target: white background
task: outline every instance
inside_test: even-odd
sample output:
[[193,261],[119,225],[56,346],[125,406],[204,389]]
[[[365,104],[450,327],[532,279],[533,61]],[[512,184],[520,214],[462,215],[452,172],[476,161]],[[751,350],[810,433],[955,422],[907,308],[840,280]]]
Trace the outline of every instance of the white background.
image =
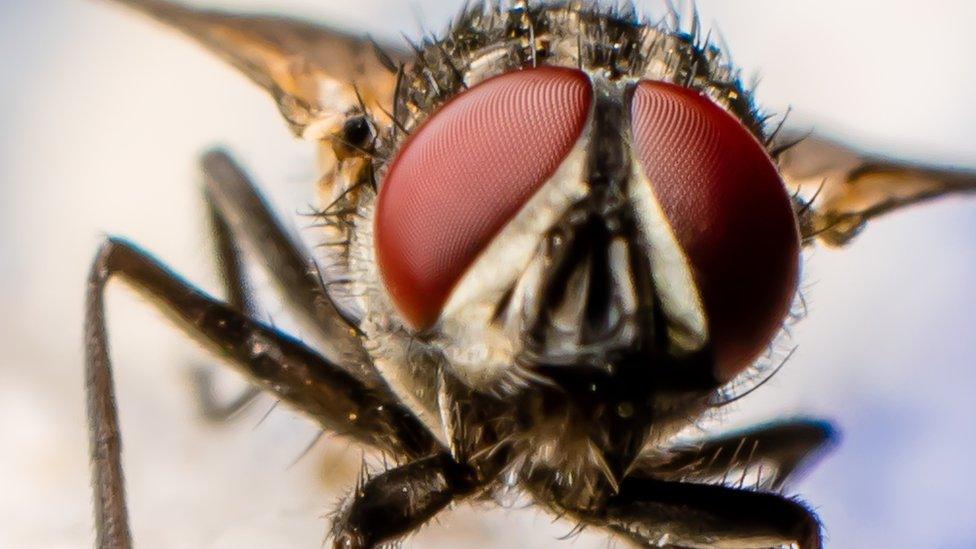
[[[314,171],[311,147],[291,140],[270,101],[250,84],[181,38],[101,2],[72,0],[0,1],[0,487],[0,547],[76,547],[90,545],[91,533],[82,379],[81,310],[86,269],[102,234],[127,234],[202,285],[215,290],[198,194],[195,159],[209,145],[225,143],[242,158],[295,227],[305,222],[293,214],[308,202]],[[822,515],[831,547],[973,547],[976,542],[976,505],[972,467],[976,436],[972,397],[976,384],[976,198],[932,204],[876,223],[847,251],[818,250],[805,263],[805,284],[812,315],[794,331],[799,351],[784,371],[727,417],[728,426],[799,413],[832,417],[846,434],[837,452],[794,489]],[[296,466],[288,468],[316,433],[311,424],[280,407],[258,426],[271,401],[263,401],[233,424],[213,427],[198,421],[186,382],[188,365],[208,361],[153,312],[122,291],[109,298],[135,537],[142,547],[320,547],[333,501],[354,480],[359,451],[336,439],[324,439]],[[976,167],[976,62],[976,11],[969,2],[700,0],[704,23],[716,23],[746,73],[763,69],[758,98],[771,110],[795,107],[797,118],[876,150]],[[407,546],[549,547],[573,526],[534,511],[460,507],[410,541]],[[418,34],[417,13],[429,28],[441,29],[459,4],[442,0],[265,1],[226,1],[222,4],[295,13],[388,37]],[[566,546],[605,547],[606,536],[588,532]],[[288,323],[279,307],[270,307],[274,320]]]

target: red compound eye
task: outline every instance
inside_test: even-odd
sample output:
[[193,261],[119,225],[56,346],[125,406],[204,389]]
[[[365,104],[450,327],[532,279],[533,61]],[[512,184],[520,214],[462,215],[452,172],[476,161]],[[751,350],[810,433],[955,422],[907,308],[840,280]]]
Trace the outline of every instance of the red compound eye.
[[457,96],[431,117],[404,145],[385,179],[378,200],[375,225],[375,241],[379,268],[386,286],[401,315],[413,328],[424,329],[436,322],[452,288],[493,237],[555,172],[580,136],[588,116],[592,93],[588,77],[580,71],[553,67],[543,67],[512,72],[490,79]]
[[736,118],[700,93],[668,83],[646,81],[638,84],[632,103],[633,131],[636,155],[689,262],[696,283],[700,291],[717,360],[716,376],[726,381],[749,365],[776,334],[790,307],[797,283],[799,267],[799,237],[790,199],[776,169],[762,146]]

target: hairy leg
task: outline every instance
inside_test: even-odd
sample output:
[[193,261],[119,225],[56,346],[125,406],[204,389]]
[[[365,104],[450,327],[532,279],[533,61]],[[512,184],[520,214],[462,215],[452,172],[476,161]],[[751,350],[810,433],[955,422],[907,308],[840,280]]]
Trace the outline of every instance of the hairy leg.
[[[201,159],[201,169],[205,179],[204,193],[215,243],[215,252],[228,304],[250,317],[259,318],[258,308],[249,287],[240,243],[245,242],[260,259],[289,306],[300,314],[300,319],[316,332],[328,358],[373,386],[382,383],[356,338],[351,323],[346,321],[332,303],[312,259],[302,245],[288,234],[245,171],[223,150],[213,150]],[[229,402],[220,402],[214,394],[211,374],[203,367],[194,372],[192,379],[203,417],[211,421],[223,421],[234,415],[252,402],[261,392],[255,388],[249,388]]]
[[634,469],[634,476],[649,476],[670,480],[695,479],[727,479],[732,470],[743,476],[751,469],[754,474],[764,473],[763,488],[778,490],[830,450],[836,444],[839,437],[836,430],[828,421],[809,419],[793,419],[769,423],[705,439],[701,441],[671,449],[666,457],[657,459],[652,458],[638,464]]
[[456,462],[448,453],[444,452],[390,470],[366,481],[357,487],[349,502],[340,510],[333,524],[333,541],[335,549],[356,549],[371,548],[383,542],[393,540],[411,532],[430,519],[454,500],[469,495],[478,488],[477,473],[470,467]]
[[236,396],[229,400],[223,401],[217,398],[214,386],[214,377],[213,366],[197,366],[193,368],[191,380],[194,388],[194,392],[201,416],[205,420],[215,423],[221,423],[229,420],[253,403],[263,392],[259,387],[250,385],[244,389]]
[[[302,321],[316,331],[324,354],[330,361],[347,370],[371,385],[382,383],[360,342],[352,320],[345,318],[333,302],[325,288],[328,284],[308,252],[282,225],[241,167],[225,151],[215,150],[203,155],[201,166],[205,180],[205,193],[208,204],[217,220],[216,228],[223,230],[223,235],[218,231],[218,246],[222,248],[221,256],[235,258],[223,266],[224,276],[240,280],[242,273],[238,243],[244,244],[260,260],[292,310],[297,311]],[[241,296],[241,304],[246,303],[246,297]]]
[[792,545],[801,549],[822,549],[819,521],[813,513],[800,503],[776,494],[742,490],[722,486],[685,483],[645,478],[628,478],[622,482],[619,492],[609,497],[599,509],[571,512],[585,523],[608,528],[643,546],[686,548],[754,548],[759,549]]
[[[250,318],[261,318],[251,293],[241,252],[225,220],[210,198],[209,193],[205,193],[207,197],[207,212],[214,240],[214,250],[227,304]],[[215,396],[212,366],[197,366],[193,368],[191,379],[202,417],[210,422],[222,422],[229,419],[252,403],[262,393],[259,387],[249,386],[236,397],[223,403]]]
[[89,276],[86,303],[86,389],[96,515],[98,547],[127,547],[131,545],[125,503],[121,456],[121,441],[113,385],[104,310],[104,291],[108,280],[118,277],[149,296],[187,333],[236,367],[256,383],[317,420],[327,428],[400,456],[416,458],[440,451],[440,446],[417,418],[400,404],[386,387],[369,387],[348,372],[320,356],[298,340],[246,316],[191,285],[146,253],[124,240],[111,238],[102,247],[96,257]]

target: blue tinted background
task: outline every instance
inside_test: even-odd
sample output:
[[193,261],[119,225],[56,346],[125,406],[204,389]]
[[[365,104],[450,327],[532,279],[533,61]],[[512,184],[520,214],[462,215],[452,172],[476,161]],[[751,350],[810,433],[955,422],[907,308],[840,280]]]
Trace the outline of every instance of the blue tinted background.
[[[240,155],[296,229],[307,223],[293,214],[310,200],[315,158],[309,145],[292,141],[268,99],[229,69],[180,38],[96,1],[5,2],[0,5],[0,317],[0,547],[78,547],[91,539],[81,367],[81,311],[85,272],[101,234],[114,231],[131,236],[203,286],[215,289],[200,207],[194,159],[207,146],[222,142]],[[967,548],[976,545],[976,501],[971,469],[976,442],[972,397],[976,384],[976,198],[927,205],[876,223],[847,251],[817,250],[806,259],[805,287],[811,315],[793,333],[799,352],[779,376],[724,417],[726,427],[783,415],[810,414],[833,418],[846,434],[839,449],[795,489],[824,519],[831,547],[908,547]],[[282,408],[258,424],[271,402],[261,402],[231,426],[211,427],[198,421],[186,382],[188,364],[209,362],[137,299],[118,291],[109,300],[136,539],[144,547],[201,546],[213,547],[320,546],[326,527],[324,516],[355,477],[360,452],[337,439],[323,439],[298,465],[288,467],[315,435],[312,425]],[[746,73],[762,69],[758,98],[771,110],[795,109],[795,119],[872,149],[922,160],[976,166],[975,50],[976,15],[969,2],[859,1],[698,1],[705,24],[716,24]],[[547,547],[573,527],[533,511],[462,507],[408,542],[408,546]],[[222,4],[297,13],[387,37],[417,33],[417,13],[429,28],[440,29],[457,8],[457,2],[360,0],[351,5],[317,0],[227,2]],[[574,547],[606,547],[606,537],[586,532]],[[272,299],[268,316],[289,327],[285,313]],[[228,376],[221,388],[231,394],[240,381]]]

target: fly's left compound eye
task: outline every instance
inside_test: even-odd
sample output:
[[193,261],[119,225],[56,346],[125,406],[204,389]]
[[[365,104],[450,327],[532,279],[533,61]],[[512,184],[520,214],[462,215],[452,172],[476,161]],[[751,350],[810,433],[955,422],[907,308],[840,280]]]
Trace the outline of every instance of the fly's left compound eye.
[[638,84],[631,104],[635,153],[688,262],[699,292],[717,362],[716,376],[724,382],[749,365],[777,333],[791,304],[796,289],[799,267],[799,236],[790,198],[776,168],[762,146],[736,118],[699,92],[667,83],[646,81]]
[[436,113],[407,140],[385,178],[378,199],[374,230],[378,266],[389,294],[404,319],[415,329],[427,329],[436,322],[452,289],[490,240],[553,174],[577,142],[589,114],[592,92],[588,76],[577,70],[552,67],[541,67],[508,73],[486,81],[458,95]]

